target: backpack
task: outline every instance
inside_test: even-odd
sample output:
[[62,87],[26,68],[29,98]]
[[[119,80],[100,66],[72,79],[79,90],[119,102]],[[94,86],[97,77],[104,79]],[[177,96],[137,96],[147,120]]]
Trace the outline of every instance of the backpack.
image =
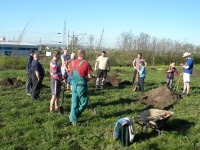
[[132,142],[133,144],[134,136],[135,136],[134,129],[133,122],[131,118],[125,117],[127,118],[122,118],[118,120],[115,124],[113,135],[113,138],[116,140],[120,140],[122,146],[129,146]]

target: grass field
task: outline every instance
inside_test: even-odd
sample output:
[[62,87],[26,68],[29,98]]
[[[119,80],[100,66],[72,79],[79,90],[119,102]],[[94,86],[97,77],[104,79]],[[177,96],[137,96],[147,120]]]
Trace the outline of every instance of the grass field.
[[[132,93],[131,90],[131,86],[124,86],[109,88],[104,89],[106,90],[96,90],[94,86],[88,87],[92,91],[90,95],[91,106],[95,108],[97,115],[92,115],[88,109],[85,110],[80,118],[81,126],[72,126],[68,118],[70,107],[70,94],[65,91],[64,107],[65,111],[64,115],[57,113],[53,114],[49,113],[49,104],[51,96],[50,88],[43,88],[40,95],[41,100],[34,101],[25,94],[25,84],[17,88],[13,88],[0,86],[0,149],[5,150],[23,150],[27,149],[40,150],[67,150],[65,149],[74,150],[82,149],[85,150],[94,150],[92,149],[103,150],[136,149],[137,150],[175,150],[179,149],[184,150],[196,150],[200,149],[200,121],[199,117],[200,111],[200,104],[199,100],[200,96],[200,77],[192,77],[190,97],[183,98],[169,110],[175,112],[175,115],[171,117],[165,128],[164,133],[162,137],[158,137],[156,132],[151,130],[147,133],[141,133],[141,127],[135,124],[135,129],[136,135],[133,144],[128,147],[123,148],[119,141],[114,141],[112,137],[113,129],[116,121],[123,117],[132,117],[137,115],[143,111],[149,109],[149,106],[138,103],[138,92]],[[145,91],[161,86],[165,78],[164,70],[159,71],[151,70],[148,66],[145,82]],[[0,80],[9,77],[19,77],[19,79],[25,82],[27,78],[24,70],[18,70],[14,71],[1,71],[0,76]],[[132,76],[132,68],[128,67],[121,67],[116,69],[122,69],[130,73],[130,75],[119,74],[122,80],[131,80]],[[43,84],[49,87],[50,85],[50,79],[45,76]],[[158,66],[154,68],[166,69],[166,66]],[[195,65],[195,70],[200,70],[200,66]],[[180,83],[180,87],[182,87],[182,83]],[[175,81],[176,83],[177,78],[176,76]]]

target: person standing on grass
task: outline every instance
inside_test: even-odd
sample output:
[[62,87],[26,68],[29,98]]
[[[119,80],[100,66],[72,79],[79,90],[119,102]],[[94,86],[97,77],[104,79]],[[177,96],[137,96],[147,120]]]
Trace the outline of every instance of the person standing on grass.
[[166,78],[166,84],[169,89],[172,90],[173,86],[172,88],[173,83],[174,75],[175,72],[178,76],[179,74],[176,68],[175,69],[175,64],[176,63],[172,62],[169,67],[169,68],[166,69],[166,76],[167,80]]
[[190,83],[191,77],[193,70],[194,60],[190,57],[191,53],[185,52],[182,57],[183,57],[187,60],[184,66],[182,63],[181,66],[183,69],[183,81],[184,85],[182,93],[183,96],[188,96],[190,88]]
[[74,60],[70,63],[70,73],[72,77],[72,95],[70,116],[70,122],[72,122],[72,125],[76,125],[78,121],[78,119],[82,113],[87,107],[89,97],[87,81],[91,76],[92,69],[90,64],[85,60],[85,51],[83,50],[78,50],[77,53],[78,59]]
[[70,56],[68,54],[68,50],[66,47],[63,51],[63,55],[61,55],[62,66],[61,67],[62,77],[67,85],[67,90],[70,90],[70,86],[67,82],[68,78],[67,80],[68,76],[68,65],[70,61]]
[[142,58],[142,54],[140,53],[138,53],[137,56],[138,57],[134,59],[132,63],[134,70],[132,81],[132,86],[134,83],[135,79],[138,72],[137,70],[139,69],[140,63],[142,60],[144,63],[146,68],[147,64],[147,62]]
[[37,100],[39,97],[41,87],[43,79],[44,79],[44,73],[45,73],[43,68],[41,64],[39,62],[39,54],[37,53],[36,52],[33,56],[34,60],[32,62],[32,66],[31,64],[32,70],[32,77],[33,85],[32,96],[33,100]]
[[[68,74],[67,83],[70,87],[70,94],[73,94],[71,93],[72,89],[72,78],[70,72],[70,68],[68,64]],[[76,56],[76,55],[77,54],[73,53],[72,52],[70,62],[74,60]]]
[[55,111],[56,112],[60,111],[59,110],[58,102],[59,102],[60,93],[61,89],[61,85],[62,75],[60,65],[59,66],[58,61],[60,58],[60,52],[56,51],[53,54],[53,58],[50,63],[50,67],[51,83],[51,89],[52,97],[50,103],[50,111],[51,113]]
[[140,65],[139,63],[140,68],[138,69],[137,70],[139,74],[139,78],[138,83],[139,88],[138,91],[144,92],[144,80],[146,75],[146,71],[145,62],[144,61],[140,61]]
[[96,60],[95,67],[95,71],[97,71],[97,73],[96,86],[99,86],[100,79],[102,76],[101,86],[104,86],[106,77],[107,77],[107,72],[111,71],[110,70],[110,61],[109,57],[106,57],[106,53],[107,52],[103,51],[101,52],[101,56],[99,56]]
[[26,94],[29,96],[31,96],[32,90],[31,92],[32,88],[32,77],[31,68],[31,64],[33,60],[33,57],[34,51],[32,48],[29,53],[29,56],[27,57],[26,70],[28,75],[28,79],[26,83]]

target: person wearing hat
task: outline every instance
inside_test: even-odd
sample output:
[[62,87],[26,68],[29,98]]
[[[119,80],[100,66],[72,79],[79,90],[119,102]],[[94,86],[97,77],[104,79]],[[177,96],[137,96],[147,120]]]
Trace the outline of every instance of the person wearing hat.
[[178,76],[179,74],[176,68],[175,69],[175,64],[173,61],[166,70],[166,86],[171,90],[172,90],[172,86],[174,77],[174,71]]
[[185,52],[182,57],[183,57],[187,60],[184,66],[182,63],[181,66],[183,69],[183,79],[184,85],[182,93],[183,96],[187,96],[189,94],[190,84],[191,77],[193,70],[194,60],[190,57],[191,53],[187,52]]

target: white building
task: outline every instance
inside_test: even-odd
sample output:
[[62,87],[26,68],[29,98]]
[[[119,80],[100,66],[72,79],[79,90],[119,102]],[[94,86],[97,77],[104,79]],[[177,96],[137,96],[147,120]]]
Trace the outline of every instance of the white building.
[[13,41],[0,40],[0,55],[13,56],[27,56],[29,55],[29,51],[32,49],[35,50],[36,53],[38,51],[38,47],[40,46],[34,44],[23,42],[17,43],[19,42]]

